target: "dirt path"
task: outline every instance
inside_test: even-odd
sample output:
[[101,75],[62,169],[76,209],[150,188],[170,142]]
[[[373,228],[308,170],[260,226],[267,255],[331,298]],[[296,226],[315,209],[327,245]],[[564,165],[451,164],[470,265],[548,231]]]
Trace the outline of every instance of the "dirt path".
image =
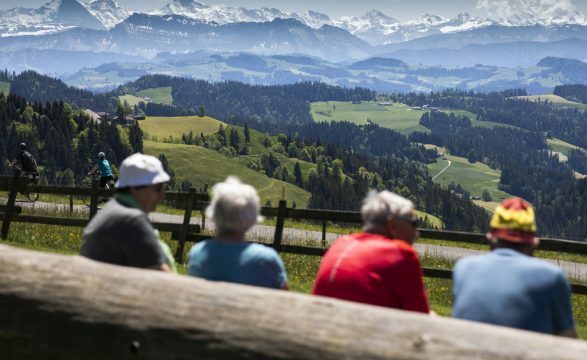
[[439,176],[445,172],[451,165],[451,160],[447,160],[448,162],[447,166],[446,166],[437,174],[433,177],[432,176],[432,181],[433,181]]

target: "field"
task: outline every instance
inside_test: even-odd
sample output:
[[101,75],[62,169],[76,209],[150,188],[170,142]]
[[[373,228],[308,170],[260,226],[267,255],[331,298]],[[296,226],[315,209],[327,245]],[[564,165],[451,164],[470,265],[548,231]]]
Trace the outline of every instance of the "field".
[[131,107],[133,107],[141,102],[147,103],[149,101],[146,101],[142,98],[130,94],[126,94],[126,95],[119,96],[119,101],[122,102],[126,101]]
[[187,116],[183,117],[149,117],[139,122],[141,128],[145,134],[147,139],[155,137],[160,141],[171,136],[174,138],[180,138],[183,133],[188,134],[191,130],[196,135],[205,134],[203,135],[208,135],[218,131],[219,125],[222,124],[227,125],[220,121],[206,116],[205,117],[193,116]]
[[471,120],[472,126],[479,127],[493,128],[498,126],[510,128],[518,128],[508,124],[504,124],[496,122],[488,121],[480,121],[476,120],[476,114],[465,110],[449,110],[444,112],[446,112],[454,114],[458,116],[466,116]]
[[172,105],[173,100],[172,95],[172,87],[160,87],[158,88],[154,88],[142,90],[137,92],[136,95],[141,98],[149,98],[150,102],[169,105]]
[[[452,182],[460,185],[473,196],[477,196],[481,197],[483,190],[487,190],[494,201],[500,201],[510,195],[498,189],[498,185],[501,173],[500,171],[491,169],[486,165],[476,161],[475,165],[470,163],[464,158],[444,154],[443,158],[438,159],[437,163],[428,164],[427,166],[431,176],[434,176],[447,166],[450,159],[452,165],[443,173],[435,179],[435,182],[447,187]],[[494,208],[493,203],[488,208]]]
[[269,201],[275,206],[281,198],[283,189],[285,189],[285,198],[290,206],[295,200],[297,207],[306,207],[310,197],[310,193],[291,184],[278,180],[270,178],[243,165],[237,159],[225,157],[217,152],[202,147],[178,144],[160,143],[149,141],[144,141],[144,149],[146,153],[157,156],[161,153],[165,154],[170,164],[175,169],[177,178],[181,181],[185,179],[189,180],[197,187],[201,187],[206,183],[211,186],[216,183],[225,180],[228,175],[236,175],[244,182],[254,186],[258,192],[263,204]]
[[0,81],[0,93],[4,93],[6,96],[10,91],[10,83],[8,82]]
[[383,127],[399,131],[404,134],[408,134],[415,131],[428,131],[426,128],[419,125],[419,121],[425,110],[413,110],[405,104],[395,103],[391,106],[380,106],[375,102],[363,102],[360,104],[353,104],[349,102],[340,102],[333,101],[329,102],[317,102],[311,104],[311,112],[314,120],[319,122],[328,121],[348,121],[359,125],[366,124],[368,120]]
[[568,155],[571,150],[581,150],[585,152],[587,152],[587,150],[586,150],[582,148],[555,138],[551,138],[553,139],[547,139],[547,142],[550,147],[552,151],[556,152],[561,153],[566,156]]
[[[423,113],[429,110],[414,110],[410,107],[401,103],[393,103],[393,105],[380,106],[375,102],[364,102],[360,104],[353,104],[349,102],[316,102],[311,104],[311,112],[314,120],[319,122],[326,121],[348,121],[359,125],[366,124],[368,120],[383,127],[395,130],[405,135],[409,135],[411,132],[418,131],[428,132],[430,130],[418,124]],[[443,110],[443,112],[451,113],[460,116],[467,116],[471,121],[473,126],[492,128],[497,126],[501,126],[513,128],[514,126],[488,121],[480,121],[476,120],[476,114],[463,110]]]
[[552,94],[542,94],[544,95],[522,96],[515,97],[518,99],[528,100],[530,101],[539,102],[537,101],[543,102],[547,101],[557,106],[564,107],[572,107],[580,109],[587,109],[587,105],[567,100],[559,96]]

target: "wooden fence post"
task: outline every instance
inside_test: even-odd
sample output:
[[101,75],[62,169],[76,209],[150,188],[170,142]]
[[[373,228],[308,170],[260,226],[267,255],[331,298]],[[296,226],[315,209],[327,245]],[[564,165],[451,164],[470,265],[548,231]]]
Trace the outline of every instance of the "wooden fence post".
[[10,225],[14,209],[14,205],[16,198],[17,194],[19,190],[21,170],[15,168],[14,173],[11,184],[8,200],[6,206],[4,217],[1,230],[1,235],[2,239],[6,239],[8,235]]
[[[205,228],[206,222],[205,207],[199,210],[201,210],[201,230],[204,230]],[[206,182],[204,185],[203,193],[208,193],[208,185]]]
[[279,203],[277,216],[275,229],[273,246],[276,251],[279,251],[281,248],[281,244],[283,233],[284,223],[286,215],[286,200],[280,200]]
[[96,215],[98,207],[99,184],[98,179],[93,179],[92,182],[92,190],[91,194],[90,211],[89,218],[90,220]]
[[73,195],[69,195],[69,207],[70,213],[73,213],[74,207]]
[[325,246],[326,244],[326,233],[327,225],[326,221],[323,221],[322,228],[322,245]]
[[195,188],[191,187],[189,191],[185,211],[183,224],[181,229],[179,238],[179,242],[175,257],[178,263],[182,263],[183,259],[183,254],[185,247],[185,243],[187,238],[191,217],[192,211],[194,206],[195,198]]

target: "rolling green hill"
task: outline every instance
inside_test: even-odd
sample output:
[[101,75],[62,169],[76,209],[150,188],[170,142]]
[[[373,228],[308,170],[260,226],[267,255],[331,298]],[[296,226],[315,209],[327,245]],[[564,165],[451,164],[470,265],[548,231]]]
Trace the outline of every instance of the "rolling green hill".
[[427,129],[419,125],[419,121],[425,110],[412,110],[409,106],[399,103],[394,103],[393,105],[381,106],[374,102],[363,102],[360,104],[354,104],[350,102],[345,102],[331,101],[329,102],[316,102],[311,104],[311,112],[314,120],[319,122],[326,121],[348,121],[359,125],[366,124],[368,120],[383,127],[392,129],[404,134],[408,134],[415,131],[427,131]]
[[567,156],[571,150],[582,150],[583,152],[587,152],[587,150],[569,143],[568,143],[556,138],[551,138],[553,139],[547,139],[547,142],[550,147],[552,151],[561,153]]
[[[500,201],[510,195],[498,189],[499,180],[501,175],[500,171],[492,169],[486,165],[479,162],[472,164],[468,162],[466,158],[458,157],[444,154],[444,156],[435,163],[427,165],[429,172],[433,177],[448,165],[449,160],[452,165],[446,169],[447,170],[433,180],[443,186],[447,186],[452,182],[460,185],[473,196],[477,196],[481,197],[483,191],[487,190],[494,201]],[[493,203],[489,208],[494,208]]]
[[572,107],[580,109],[587,109],[587,105],[581,103],[570,101],[564,98],[557,95],[551,94],[542,94],[544,95],[521,96],[515,98],[522,99],[536,102],[540,101],[543,102],[547,101],[557,106],[564,107]]
[[[421,116],[429,110],[412,109],[410,106],[400,103],[394,103],[391,105],[380,105],[376,102],[363,102],[360,104],[353,104],[350,102],[340,102],[333,101],[329,102],[316,102],[311,104],[311,112],[314,120],[318,122],[327,121],[348,121],[359,125],[366,124],[368,120],[383,127],[395,130],[407,136],[414,131],[422,131],[427,132],[430,130],[418,124]],[[463,110],[441,110],[448,113],[452,113],[458,116],[467,116],[471,121],[473,126],[492,128],[498,126],[514,128],[514,126],[488,121],[478,121],[476,114]]]
[[290,206],[295,200],[297,207],[306,207],[310,197],[310,193],[291,184],[278,180],[270,178],[243,165],[236,159],[226,157],[212,150],[196,146],[176,144],[160,143],[149,141],[144,141],[144,147],[145,153],[157,156],[161,153],[165,154],[170,164],[175,170],[179,181],[186,179],[191,181],[196,187],[200,187],[207,183],[210,187],[215,183],[225,180],[228,175],[238,176],[242,181],[255,187],[264,205],[269,200],[272,205],[276,205],[282,194],[282,189],[285,189],[285,198]]
[[141,90],[136,93],[137,96],[141,98],[148,98],[150,102],[169,105],[172,105],[173,100],[172,93],[172,87],[160,87],[158,88],[153,88]]
[[0,93],[4,93],[6,96],[10,91],[10,83],[8,82],[0,81]]
[[137,105],[141,102],[148,103],[148,102],[170,105],[172,105],[173,100],[171,91],[171,87],[161,87],[159,88],[153,88],[141,90],[134,94],[127,94],[119,96],[120,102],[127,101],[131,107]]
[[218,131],[219,125],[223,124],[225,126],[227,125],[220,121],[210,117],[188,116],[182,117],[148,117],[144,120],[140,121],[140,126],[143,131],[148,134],[147,138],[152,137],[156,137],[160,140],[171,136],[174,138],[180,138],[183,133],[187,134],[191,131],[196,135],[203,133],[204,135],[208,135]]
[[131,107],[133,107],[141,102],[145,102],[145,103],[149,102],[144,99],[131,94],[127,94],[125,95],[119,96],[119,101],[122,102],[126,101]]

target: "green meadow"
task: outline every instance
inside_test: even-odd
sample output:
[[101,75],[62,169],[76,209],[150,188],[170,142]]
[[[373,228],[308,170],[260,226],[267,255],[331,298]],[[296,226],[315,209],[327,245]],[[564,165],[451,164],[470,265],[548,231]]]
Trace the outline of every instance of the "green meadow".
[[[407,136],[414,131],[422,131],[427,132],[430,130],[418,124],[421,116],[430,110],[414,110],[410,106],[400,103],[395,103],[383,106],[375,102],[363,102],[360,104],[354,104],[350,102],[341,102],[332,101],[328,102],[316,102],[311,104],[311,112],[314,120],[318,122],[327,121],[347,121],[361,125],[366,124],[368,120],[383,127],[395,130]],[[469,118],[473,126],[492,128],[498,126],[514,128],[514,126],[488,121],[478,121],[474,113],[464,110],[441,110],[444,112],[450,113],[460,116],[465,116]]]
[[[488,191],[494,201],[500,201],[510,195],[498,189],[499,180],[501,175],[501,171],[492,169],[483,163],[477,162],[473,164],[469,163],[467,159],[446,154],[435,163],[427,165],[430,175],[434,177],[437,174],[448,165],[450,159],[451,165],[447,170],[433,180],[446,187],[452,182],[460,185],[473,196],[481,196],[484,190]],[[493,203],[490,207],[493,208]]]
[[182,117],[148,117],[144,120],[140,120],[140,126],[145,134],[147,139],[151,139],[156,138],[160,141],[164,139],[168,139],[171,135],[172,138],[181,138],[181,134],[188,134],[191,130],[194,135],[200,135],[200,133],[207,135],[217,132],[220,125],[227,126],[223,122],[206,116],[202,117],[196,116],[184,116]]
[[225,180],[227,176],[232,175],[239,177],[242,181],[256,188],[264,205],[269,200],[272,205],[276,205],[284,192],[286,201],[291,205],[295,200],[297,207],[306,207],[310,197],[310,193],[287,182],[270,178],[243,165],[238,159],[226,157],[215,151],[198,146],[178,144],[162,143],[150,141],[144,141],[144,149],[146,153],[156,156],[160,154],[165,154],[170,164],[175,170],[178,181],[189,180],[195,187],[202,187],[205,183],[211,186],[216,183]]
[[131,107],[133,107],[141,102],[148,102],[141,98],[131,94],[127,94],[125,95],[119,96],[119,101],[123,103],[126,101]]
[[9,94],[10,90],[10,82],[0,81],[0,93],[4,93],[5,95]]
[[153,88],[141,90],[136,93],[137,96],[144,99],[148,98],[150,102],[169,105],[172,105],[173,101],[172,92],[172,87],[160,87],[158,88]]
[[547,139],[547,142],[552,151],[561,153],[566,156],[568,156],[568,155],[571,150],[582,150],[583,152],[587,152],[587,150],[569,143],[568,143],[556,138],[551,138],[553,139]]
[[545,102],[547,101],[551,103],[556,106],[563,107],[571,107],[584,110],[587,109],[587,105],[581,103],[570,101],[564,98],[557,95],[551,94],[542,94],[544,95],[521,96],[516,97],[517,99],[533,101],[534,102]]
[[394,103],[393,105],[381,106],[376,102],[363,102],[359,104],[354,104],[350,102],[343,102],[332,101],[328,102],[316,102],[311,104],[311,112],[314,120],[319,122],[328,121],[347,121],[361,125],[366,124],[368,120],[383,127],[399,131],[400,133],[407,134],[416,131],[429,131],[425,128],[418,124],[422,115],[427,110],[414,110],[407,105],[399,103]]

